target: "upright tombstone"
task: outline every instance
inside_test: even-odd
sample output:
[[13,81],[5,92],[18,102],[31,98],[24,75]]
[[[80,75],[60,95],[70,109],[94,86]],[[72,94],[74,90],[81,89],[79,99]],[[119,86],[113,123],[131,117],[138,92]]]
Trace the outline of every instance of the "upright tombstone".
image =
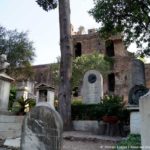
[[140,97],[147,93],[148,91],[148,90],[145,86],[145,69],[144,64],[141,60],[137,59],[133,59],[132,62],[131,66],[131,70],[129,86],[130,87],[128,99],[128,104],[129,104],[128,108],[130,111],[130,130],[131,134],[140,134],[141,128],[141,115],[139,111],[139,103]]
[[150,149],[150,129],[149,131],[150,125],[150,90],[147,94],[140,98],[139,104],[140,108],[141,120],[141,136],[142,150],[146,150]]
[[62,140],[63,124],[61,119],[59,115],[49,104],[45,102],[40,102],[42,103],[38,103],[37,106],[30,111],[25,118],[23,123],[21,139],[21,150],[62,150]]
[[141,60],[137,59],[133,59],[132,62],[131,66],[131,70],[130,85],[130,89],[134,87],[136,85],[141,85],[145,86],[146,81],[145,80],[145,69],[144,64]]
[[31,98],[35,99],[34,89],[35,85],[35,81],[29,80],[24,80],[20,81],[17,81],[16,84],[16,99],[20,98],[21,97],[25,98],[23,99]]
[[102,76],[98,71],[94,70],[90,70],[86,72],[84,76],[83,83],[82,91],[83,103],[88,104],[94,104],[99,103],[101,98],[103,97],[103,80]]
[[129,104],[132,105],[137,105],[138,106],[139,105],[139,101],[140,97],[146,94],[149,90],[149,89],[142,85],[135,85],[134,87],[130,89],[129,94]]
[[55,108],[54,105],[54,97],[55,93],[54,92],[54,88],[46,84],[42,83],[40,83],[40,84],[36,86],[36,103],[43,102],[47,102],[54,108]]
[[17,87],[16,92],[16,99],[20,99],[18,98],[23,97],[25,101],[28,97],[28,87],[24,86],[20,87]]
[[6,69],[9,65],[9,63],[7,61],[7,56],[3,54],[1,55],[0,56],[0,111],[2,111],[7,112],[8,110],[9,95],[10,91],[10,84],[14,79],[10,77],[5,73]]

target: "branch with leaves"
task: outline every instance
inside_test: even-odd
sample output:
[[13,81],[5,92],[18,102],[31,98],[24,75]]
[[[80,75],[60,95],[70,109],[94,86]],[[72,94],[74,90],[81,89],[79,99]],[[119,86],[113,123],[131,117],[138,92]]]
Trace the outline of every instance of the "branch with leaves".
[[94,8],[93,8],[88,12],[95,18],[96,22],[101,23],[100,31],[102,35],[106,38],[110,37],[110,35],[115,34],[119,32],[124,36],[124,40],[126,44],[128,47],[131,43],[135,42],[138,48],[138,50],[137,55],[141,55],[143,58],[146,54],[146,56],[150,56],[150,4],[149,0],[131,0],[133,1],[127,0],[94,0]]
[[72,87],[75,88],[73,87],[78,87],[83,78],[84,75],[86,71],[91,70],[97,70],[105,76],[108,72],[109,70],[110,72],[113,62],[113,60],[112,59],[105,56],[99,53],[92,53],[94,54],[82,55],[81,57],[77,57],[73,62],[73,66],[72,81]]

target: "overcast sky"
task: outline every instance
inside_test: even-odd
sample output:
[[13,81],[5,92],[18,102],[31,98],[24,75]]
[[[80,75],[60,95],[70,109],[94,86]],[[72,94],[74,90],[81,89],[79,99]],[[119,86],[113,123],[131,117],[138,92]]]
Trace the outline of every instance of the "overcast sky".
[[[44,64],[52,62],[56,62],[56,57],[60,56],[59,41],[59,26],[58,13],[58,9],[53,10],[48,12],[46,12],[41,8],[39,7],[35,1],[36,0],[0,0],[0,24],[8,29],[16,29],[19,31],[29,31],[29,39],[34,42],[34,46],[36,50],[36,57],[34,63],[35,64]],[[76,31],[80,25],[84,26],[86,30],[90,28],[98,28],[99,26],[94,20],[87,12],[93,5],[93,0],[70,0],[71,6],[71,22],[75,29]]]

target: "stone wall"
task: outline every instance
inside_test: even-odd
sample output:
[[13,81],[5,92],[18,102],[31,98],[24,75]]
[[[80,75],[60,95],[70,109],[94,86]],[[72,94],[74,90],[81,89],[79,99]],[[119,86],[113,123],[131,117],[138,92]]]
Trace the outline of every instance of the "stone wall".
[[[82,54],[86,54],[93,53],[95,51],[99,52],[103,54],[106,54],[105,48],[106,50],[105,44],[106,40],[102,39],[99,35],[98,33],[93,33],[91,34],[74,35],[72,36],[73,40],[73,48],[74,48],[73,52],[75,52],[75,47],[76,43],[81,43],[82,47]],[[128,54],[128,52],[126,50],[120,35],[116,36],[112,36],[110,39],[113,41],[114,45],[115,56],[127,56]],[[74,54],[75,56],[75,53]]]
[[131,66],[131,58],[126,56],[126,57],[121,56],[119,57],[115,57],[115,61],[113,71],[115,74],[115,91],[114,93],[118,95],[124,96],[125,101],[129,100],[128,99],[129,85],[130,80]]
[[20,137],[21,133],[21,129],[24,116],[18,116],[0,115],[0,139],[13,138]]
[[74,35],[72,36],[73,40],[73,48],[76,44],[77,43],[81,43],[82,47],[82,54],[94,53],[93,52],[93,51],[97,51],[103,53],[104,53],[105,45],[104,41],[101,39],[100,40],[97,33],[94,33],[92,34],[76,35]]

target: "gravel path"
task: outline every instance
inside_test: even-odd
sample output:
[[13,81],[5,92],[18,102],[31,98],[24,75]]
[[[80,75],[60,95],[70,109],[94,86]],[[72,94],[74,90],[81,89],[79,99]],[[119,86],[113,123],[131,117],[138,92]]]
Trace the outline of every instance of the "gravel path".
[[[122,139],[123,138],[117,137],[110,137],[106,136],[94,135],[90,133],[86,132],[70,131],[68,132],[64,132],[63,137],[64,137],[63,144],[63,150],[109,150],[113,149],[116,143]],[[0,140],[0,150],[21,150],[18,148],[12,148],[4,146],[3,147],[4,140]]]
[[116,144],[114,142],[106,141],[92,142],[94,141],[71,141],[65,140],[64,143],[63,150],[110,150],[114,148],[112,147]]
[[[76,141],[64,140],[63,146],[63,150],[109,150],[113,149],[113,147],[115,143],[116,142],[104,141],[100,141],[96,142],[92,141]],[[18,149],[12,148],[0,147],[0,150],[20,150]]]

